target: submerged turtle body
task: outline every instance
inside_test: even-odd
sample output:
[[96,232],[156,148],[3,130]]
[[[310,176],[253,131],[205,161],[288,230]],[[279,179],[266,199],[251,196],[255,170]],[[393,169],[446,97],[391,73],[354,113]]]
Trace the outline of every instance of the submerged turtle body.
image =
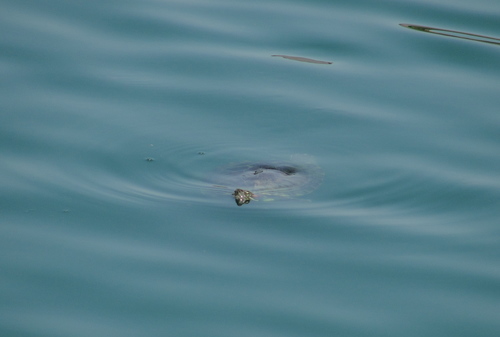
[[218,171],[216,176],[217,184],[215,186],[231,192],[238,206],[247,204],[252,200],[268,201],[283,198],[289,198],[303,195],[312,192],[321,184],[323,176],[322,170],[314,164],[298,164],[274,162],[264,163],[252,163],[246,162],[227,166]]

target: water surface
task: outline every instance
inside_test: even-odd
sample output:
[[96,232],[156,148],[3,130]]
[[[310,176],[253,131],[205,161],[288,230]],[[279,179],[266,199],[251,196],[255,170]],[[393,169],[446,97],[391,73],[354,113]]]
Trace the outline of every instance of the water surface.
[[[0,336],[19,336],[497,336],[500,332],[499,302],[500,134],[499,95],[500,49],[498,45],[408,29],[402,23],[499,39],[500,6],[495,1],[393,2],[285,1],[137,1],[77,2],[4,1],[0,15],[0,61],[2,98],[0,102],[0,269]],[[210,174],[230,163],[282,161],[294,154],[310,154],[324,173],[323,183],[311,193],[288,201],[251,203],[238,208],[230,195],[204,194]]]

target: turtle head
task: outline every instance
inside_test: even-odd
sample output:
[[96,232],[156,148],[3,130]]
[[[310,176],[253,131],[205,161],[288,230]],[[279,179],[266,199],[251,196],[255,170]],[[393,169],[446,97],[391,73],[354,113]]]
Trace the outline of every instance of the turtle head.
[[256,196],[251,192],[246,190],[240,189],[236,189],[232,195],[234,196],[236,203],[239,206],[241,206],[245,204],[247,204]]

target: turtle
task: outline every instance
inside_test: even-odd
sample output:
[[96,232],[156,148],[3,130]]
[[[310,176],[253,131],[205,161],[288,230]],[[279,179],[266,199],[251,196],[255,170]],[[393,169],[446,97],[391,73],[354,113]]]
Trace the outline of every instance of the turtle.
[[307,163],[297,164],[285,162],[242,162],[225,166],[218,170],[215,177],[216,183],[214,186],[225,191],[231,191],[235,201],[238,206],[249,204],[252,200],[265,201],[269,201],[280,199],[290,198],[307,194],[313,191],[321,184],[324,174],[320,168],[312,163]]

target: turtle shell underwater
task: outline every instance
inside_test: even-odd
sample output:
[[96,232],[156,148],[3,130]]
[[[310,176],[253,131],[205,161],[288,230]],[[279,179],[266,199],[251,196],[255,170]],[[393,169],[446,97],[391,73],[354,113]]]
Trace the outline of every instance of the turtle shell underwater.
[[311,163],[296,164],[284,162],[243,162],[226,166],[217,171],[215,178],[214,176],[215,187],[228,191],[231,191],[237,205],[241,206],[249,203],[253,200],[266,201],[296,197],[310,193],[316,189],[322,182],[324,174],[322,170],[317,166]]

